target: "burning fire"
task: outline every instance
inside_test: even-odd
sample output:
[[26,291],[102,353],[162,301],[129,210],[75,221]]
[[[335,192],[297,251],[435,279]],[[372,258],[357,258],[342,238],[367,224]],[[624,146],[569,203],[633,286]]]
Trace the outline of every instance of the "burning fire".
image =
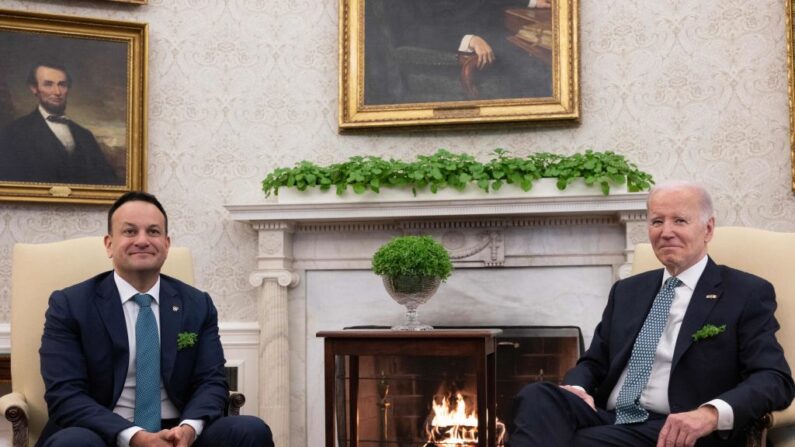
[[[456,392],[455,397],[443,396],[439,403],[435,397],[432,405],[433,415],[430,423],[426,423],[427,442],[422,447],[469,447],[478,443],[478,420],[476,411],[473,407],[467,411],[465,398],[460,393]],[[496,428],[497,445],[503,445],[503,439],[505,431],[505,425],[497,419]]]

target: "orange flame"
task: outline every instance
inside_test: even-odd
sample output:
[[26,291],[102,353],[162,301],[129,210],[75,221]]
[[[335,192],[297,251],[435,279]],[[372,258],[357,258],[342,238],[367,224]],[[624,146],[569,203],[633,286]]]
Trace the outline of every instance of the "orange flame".
[[[443,397],[439,403],[435,398],[432,404],[433,417],[430,424],[426,424],[427,443],[422,447],[440,446],[449,447],[467,447],[478,444],[478,420],[475,408],[467,411],[465,398],[457,392],[454,398]],[[503,422],[497,421],[497,445],[502,445],[505,429]]]

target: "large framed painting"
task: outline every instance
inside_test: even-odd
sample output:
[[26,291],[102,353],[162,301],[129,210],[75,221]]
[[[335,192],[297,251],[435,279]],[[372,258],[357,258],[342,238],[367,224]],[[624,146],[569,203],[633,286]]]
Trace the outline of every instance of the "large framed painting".
[[444,126],[462,124],[511,122],[575,121],[579,119],[578,36],[578,5],[576,0],[340,0],[339,63],[339,126],[341,130],[381,127],[417,126]]
[[146,64],[148,41],[146,24],[4,10],[0,10],[0,200],[98,204],[111,202],[126,191],[145,189],[146,145]]
[[795,19],[793,9],[793,0],[787,0],[786,3],[787,12],[786,17],[787,43],[788,77],[789,104],[790,122],[789,146],[791,163],[791,190],[795,193]]

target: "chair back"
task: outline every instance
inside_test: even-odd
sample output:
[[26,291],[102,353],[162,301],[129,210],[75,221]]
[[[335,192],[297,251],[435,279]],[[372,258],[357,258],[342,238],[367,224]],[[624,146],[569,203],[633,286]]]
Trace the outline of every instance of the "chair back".
[[[785,355],[791,368],[795,366],[795,274],[792,269],[795,264],[795,233],[783,233],[743,227],[719,227],[715,229],[713,240],[708,244],[708,253],[716,263],[725,265],[757,275],[771,282],[775,288],[778,306],[775,314],[781,328],[777,334],[777,339],[784,349]],[[632,268],[632,274],[663,267],[648,243],[636,244]],[[795,424],[795,406],[791,406],[785,410],[773,413],[773,427]]]
[[[47,410],[44,398],[44,384],[40,372],[39,350],[43,332],[45,312],[51,292],[76,284],[100,273],[112,269],[112,264],[106,253],[102,237],[86,237],[51,243],[37,244],[16,243],[13,250],[11,284],[11,370],[13,391],[21,393],[25,396],[28,406],[30,445],[34,445],[47,420]],[[192,258],[188,248],[171,247],[162,272],[192,285],[194,279]]]

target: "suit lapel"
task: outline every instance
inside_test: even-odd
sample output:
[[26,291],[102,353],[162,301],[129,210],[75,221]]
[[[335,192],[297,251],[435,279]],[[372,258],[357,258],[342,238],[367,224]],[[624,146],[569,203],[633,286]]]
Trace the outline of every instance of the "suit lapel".
[[168,384],[173,371],[177,349],[177,336],[182,326],[182,316],[184,312],[181,298],[177,292],[168,280],[161,276],[160,306],[159,304],[160,314],[161,354],[161,371],[164,384]]
[[[723,292],[721,284],[720,268],[709,257],[707,265],[695,288],[681,325],[675,346],[671,369],[673,371],[678,362],[693,342],[692,335],[695,332],[702,326],[713,309],[720,299]],[[706,298],[707,294],[716,296],[710,300]]]
[[114,276],[112,272],[101,281],[96,290],[96,305],[103,323],[110,337],[114,350],[114,391],[114,403],[121,393],[126,377],[129,361],[129,346],[125,319],[120,296],[114,280]]
[[616,303],[620,308],[615,313],[619,321],[625,321],[627,325],[627,330],[624,344],[616,357],[615,365],[620,366],[619,374],[628,361],[630,355],[635,341],[650,310],[655,298],[659,291],[662,283],[663,270],[661,268],[653,277],[652,281],[643,282],[637,289],[626,303]]
[[43,148],[47,147],[47,151],[51,156],[64,157],[66,154],[66,150],[64,146],[55,134],[50,128],[47,122],[41,114],[38,109],[35,109],[33,113],[35,117],[35,122],[38,129],[34,134],[42,137],[42,141],[38,144]]

